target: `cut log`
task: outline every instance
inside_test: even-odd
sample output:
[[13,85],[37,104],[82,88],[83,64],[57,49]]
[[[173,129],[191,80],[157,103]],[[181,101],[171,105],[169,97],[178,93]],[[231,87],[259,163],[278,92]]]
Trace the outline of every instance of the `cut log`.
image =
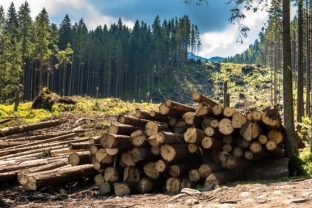
[[166,145],[162,145],[160,148],[161,155],[164,160],[168,162],[175,160],[178,160],[186,157],[191,153],[189,153],[187,144],[174,144],[170,145],[164,144]]
[[218,126],[219,121],[217,119],[211,118],[206,118],[202,121],[201,125],[202,129],[204,129],[209,126],[210,127],[217,128]]
[[283,178],[289,177],[289,159],[287,158],[280,158],[282,159],[278,159],[272,160],[273,159],[267,160],[262,160],[257,163],[253,164],[247,171],[247,176],[248,180],[269,180]]
[[209,126],[205,128],[204,131],[206,136],[213,137],[219,139],[223,138],[225,136],[219,132],[218,128],[214,128],[214,127]]
[[166,182],[166,192],[169,193],[175,193],[180,192],[181,188],[181,182],[178,178],[172,177],[171,177],[167,179]]
[[141,178],[137,185],[137,189],[139,193],[143,194],[148,193],[152,191],[154,186],[153,182],[149,179],[145,177],[143,178]]
[[94,178],[95,185],[98,187],[100,187],[102,183],[103,185],[104,181],[104,178],[102,173],[99,173],[95,175]]
[[125,114],[121,114],[117,117],[117,121],[122,124],[125,124],[134,126],[138,127],[145,128],[146,123],[150,120],[142,119],[140,119],[130,115]]
[[89,147],[89,151],[91,155],[95,155],[99,148],[101,148],[101,145],[90,145]]
[[178,121],[178,119],[174,117],[170,117],[168,122],[169,126],[173,126],[172,127],[176,125]]
[[220,105],[216,105],[212,107],[212,112],[216,117],[220,117],[224,114],[223,113],[224,108]]
[[139,127],[126,124],[116,123],[112,123],[110,125],[109,124],[108,133],[113,134],[127,135],[130,136],[131,134],[132,133],[137,130],[142,129]]
[[244,137],[240,137],[237,139],[237,143],[236,141],[237,146],[238,146],[244,149],[249,148],[249,147],[251,143],[251,141],[248,141],[243,138]]
[[228,135],[232,133],[234,130],[233,126],[232,125],[232,121],[228,118],[224,118],[220,120],[218,124],[218,128],[219,132],[220,132],[224,135]]
[[111,164],[113,161],[113,156],[112,156],[107,153],[105,148],[100,148],[96,153],[94,156],[97,161],[103,164]]
[[112,156],[116,155],[119,151],[119,148],[105,148],[107,154],[111,155]]
[[188,112],[195,112],[195,108],[191,107],[192,106],[185,105],[181,103],[170,100],[166,100],[165,102],[165,106],[169,107],[169,108],[177,110],[185,113]]
[[196,102],[200,103],[204,102],[208,104],[209,106],[213,107],[220,104],[217,103],[217,102],[210,98],[198,92],[193,92],[192,95],[193,101]]
[[171,108],[167,107],[165,103],[162,103],[159,107],[159,112],[163,115],[165,115],[169,117],[182,118],[182,117],[185,112],[181,111]]
[[262,111],[258,110],[253,110],[251,113],[251,121],[257,122],[262,120],[262,113],[263,115]]
[[70,181],[77,179],[94,175],[98,172],[94,169],[92,164],[87,164],[85,165],[73,166],[71,167],[62,169],[52,174],[43,175],[39,175],[28,177],[26,187],[30,190],[38,190],[38,189],[52,185],[58,184]]
[[143,146],[147,146],[147,139],[146,135],[138,135],[140,136],[131,137],[130,139],[133,146],[138,147]]
[[146,176],[152,179],[158,179],[159,177],[159,173],[160,173],[155,167],[155,162],[149,162],[147,163],[143,166],[143,170]]
[[54,127],[66,122],[67,121],[63,120],[57,119],[59,120],[50,120],[37,123],[33,124],[24,125],[12,127],[7,127],[0,129],[0,137],[21,133],[25,132],[32,131],[40,129]]
[[232,145],[230,144],[224,144],[222,148],[223,151],[230,152],[232,151]]
[[146,123],[145,129],[146,135],[149,136],[155,135],[160,131],[169,131],[169,130],[166,126],[162,126],[161,124],[154,121],[150,121]]
[[150,112],[139,108],[136,108],[133,113],[135,117],[141,119],[154,120],[154,117],[150,116]]
[[163,172],[168,169],[169,169],[169,167],[166,162],[162,159],[159,159],[159,160],[155,162],[155,169],[159,172]]
[[244,152],[244,150],[240,147],[236,146],[238,147],[234,147],[233,150],[233,156],[238,157],[238,158],[243,156]]
[[88,142],[84,142],[82,143],[72,143],[68,145],[68,148],[71,150],[85,150],[89,149],[90,143]]
[[140,179],[140,172],[138,168],[134,166],[128,167],[130,166],[124,168],[123,181],[124,182],[138,182]]
[[17,179],[21,185],[26,185],[27,181],[27,177],[31,174],[43,171],[50,170],[57,168],[62,167],[67,165],[67,163],[66,159],[63,159],[59,160],[51,161],[51,163],[43,165],[39,165],[35,167],[24,169],[21,170],[17,172]]
[[118,170],[114,167],[110,166],[111,167],[107,167],[104,172],[104,178],[103,176],[104,181],[108,182],[113,183],[117,182],[122,174],[121,170],[122,169]]
[[275,129],[271,129],[268,133],[267,136],[270,141],[274,141],[277,144],[279,144],[283,142],[283,136],[282,132],[279,131]]
[[198,129],[194,126],[192,126],[188,128],[187,129],[183,135],[184,141],[187,143],[199,144],[201,143],[203,138],[205,137],[205,133],[202,129]]
[[205,163],[201,165],[198,170],[199,172],[200,179],[201,178],[207,178],[210,174],[215,172],[219,172],[223,169],[220,164],[211,163],[207,164]]
[[266,143],[266,148],[274,155],[279,158],[280,158],[284,157],[284,153],[282,149],[280,148],[279,147],[274,141],[271,140]]
[[188,174],[188,177],[191,182],[197,182],[201,179],[198,169],[191,169]]
[[102,195],[107,195],[111,193],[114,189],[114,187],[112,183],[108,182],[103,182],[99,187],[99,193]]
[[236,112],[235,108],[231,107],[224,107],[223,111],[223,115],[228,118],[232,117],[237,111]]
[[120,158],[119,165],[122,167],[135,166],[135,162],[133,161],[132,154],[132,150],[127,150],[129,151],[126,151],[122,153]]
[[236,171],[232,170],[228,170],[226,171],[219,172],[215,173],[212,173],[207,177],[204,185],[206,186],[210,184],[216,185],[225,184],[225,183],[233,181],[237,179],[238,177],[238,173]]
[[262,144],[261,143],[257,141],[253,141],[250,145],[250,150],[254,153],[260,153],[262,150]]
[[249,121],[244,124],[240,130],[240,134],[245,140],[250,141],[257,138],[262,132],[262,131],[260,127],[257,123],[251,122]]
[[231,144],[235,142],[233,141],[234,139],[232,134],[229,135],[224,135],[222,138],[223,143],[227,144]]
[[68,158],[68,163],[74,166],[76,165],[89,164],[91,163],[90,154],[90,152],[88,151],[85,151],[81,152],[75,152],[70,154]]
[[136,147],[134,148],[133,148],[131,153],[133,161],[136,162],[143,161],[141,160],[149,161],[153,160],[157,158],[157,155],[155,155],[152,153],[150,148],[148,147]]
[[115,183],[113,184],[114,188],[114,192],[115,196],[123,196],[131,194],[135,194],[137,191],[137,183],[131,182],[124,183],[126,182],[122,183]]
[[195,112],[187,112],[183,114],[182,118],[185,122],[186,124],[191,125],[195,125],[200,126],[201,123],[203,119],[202,117],[197,116]]
[[212,108],[208,103],[202,102],[201,104],[200,102],[196,108],[195,112],[197,116],[211,116],[212,114]]
[[160,131],[162,132],[158,132],[156,136],[156,140],[160,143],[170,144],[181,143],[185,143],[184,140],[183,135],[181,134],[170,132],[164,131]]
[[150,149],[151,153],[155,155],[160,155],[160,147],[158,146],[151,146]]
[[130,135],[131,138],[138,136],[146,135],[145,134],[143,131],[143,129],[139,129],[137,130],[132,132]]
[[92,144],[100,144],[99,140],[100,142],[100,137],[98,136],[94,137],[89,138],[89,143]]
[[232,124],[233,128],[241,128],[247,121],[247,117],[240,113],[240,112],[237,111],[233,114],[232,119]]
[[179,177],[185,175],[187,175],[191,169],[198,169],[200,165],[200,162],[195,160],[191,160],[189,159],[186,161],[184,161],[180,163],[172,165],[169,168],[169,174],[174,177]]
[[268,140],[268,137],[265,135],[262,134],[258,136],[258,142],[260,142],[262,144],[266,144]]
[[281,125],[281,117],[278,111],[278,109],[270,109],[268,108],[263,111],[262,118],[263,123],[264,123],[272,128],[279,128]]
[[164,115],[163,115],[160,113],[156,111],[152,110],[150,112],[150,116],[154,118],[150,120],[154,120],[162,122],[167,122],[168,120],[168,116]]
[[173,127],[173,131],[174,133],[183,134],[186,130],[188,127],[188,125],[184,122],[186,121],[181,120],[179,121],[178,121],[176,125]]
[[190,153],[196,153],[197,152],[199,147],[198,146],[197,144],[189,143],[188,145],[188,149]]
[[223,143],[221,140],[216,139],[212,137],[205,136],[202,140],[201,142],[201,146],[206,149],[215,149],[220,150],[222,149],[224,144]]
[[101,143],[102,147],[109,148],[129,149],[133,148],[133,144],[132,144],[130,136],[124,135],[111,134],[107,134],[106,142]]

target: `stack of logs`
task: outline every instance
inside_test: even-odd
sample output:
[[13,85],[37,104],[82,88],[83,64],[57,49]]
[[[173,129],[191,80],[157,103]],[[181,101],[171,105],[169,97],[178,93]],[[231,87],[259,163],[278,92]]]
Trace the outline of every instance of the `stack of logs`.
[[105,194],[113,193],[118,196],[137,193],[158,192],[174,193],[185,187],[193,187],[197,185],[220,184],[243,178],[247,167],[258,161],[268,161],[283,157],[283,128],[281,124],[281,118],[277,110],[268,109],[264,110],[253,110],[245,115],[231,107],[225,107],[198,92],[194,92],[192,96],[194,101],[198,103],[196,107],[185,105],[168,99],[159,106],[159,111],[147,111],[140,109],[135,109],[133,115],[125,114],[118,116],[117,122],[110,125],[107,133],[95,140],[90,141],[90,153],[94,167],[98,172],[94,179],[96,184],[99,188],[100,193]]
[[[131,114],[123,114],[118,116],[117,121],[110,124],[107,133],[90,138],[76,136],[84,130],[75,129],[71,131],[14,138],[9,137],[8,135],[59,125],[65,122],[61,120],[53,120],[36,124],[0,129],[0,182],[16,179],[26,188],[32,190],[37,190],[43,187],[66,182],[84,177],[94,177],[95,185],[98,186],[100,194],[114,194],[118,196],[138,193],[159,192],[174,193],[185,187],[189,188],[198,185],[221,184],[231,181],[244,179],[246,174],[246,166],[249,169],[260,161],[273,161],[277,158],[283,158],[283,129],[278,111],[273,109],[259,110],[253,110],[245,115],[231,107],[225,107],[197,92],[192,93],[193,101],[198,104],[194,107],[169,100],[160,104],[158,111],[137,109]],[[51,157],[38,159],[44,152],[48,152]],[[260,172],[266,172],[260,168]]]

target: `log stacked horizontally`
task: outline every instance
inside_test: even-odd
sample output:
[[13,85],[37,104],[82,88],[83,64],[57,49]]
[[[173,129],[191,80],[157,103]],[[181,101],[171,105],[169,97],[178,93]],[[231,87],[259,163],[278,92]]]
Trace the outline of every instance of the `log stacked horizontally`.
[[[158,110],[147,111],[143,109],[135,109],[132,114],[122,114],[117,117],[116,121],[111,123],[106,133],[92,138],[75,138],[76,132],[70,132],[57,134],[50,137],[45,136],[42,140],[18,139],[14,140],[4,137],[11,132],[20,132],[19,128],[0,129],[0,134],[4,139],[0,139],[0,146],[2,145],[0,152],[0,182],[16,178],[27,189],[34,190],[58,182],[64,182],[82,177],[92,177],[101,194],[114,194],[118,196],[138,193],[159,192],[175,193],[184,187],[192,188],[197,185],[222,184],[232,181],[253,178],[259,179],[259,172],[267,177],[285,176],[287,169],[285,172],[285,162],[275,162],[284,159],[284,134],[280,116],[277,110],[273,109],[254,110],[245,114],[232,107],[225,107],[201,93],[195,92],[192,95],[195,107],[168,100],[160,104]],[[36,157],[46,149],[54,157],[38,160]],[[46,123],[35,126],[28,127],[28,129],[45,127]],[[52,125],[58,125],[62,123],[54,121]],[[271,173],[275,168],[277,173]],[[258,165],[263,161],[265,165]],[[64,138],[73,138],[68,141]],[[265,169],[270,169],[270,174]]]
[[[197,103],[196,107],[186,105],[171,100],[167,100],[159,105],[159,111],[148,111],[137,109],[131,114],[119,115],[116,123],[112,123],[108,132],[101,136],[98,142],[98,151],[89,153],[95,154],[95,161],[103,165],[94,179],[101,194],[114,194],[118,196],[137,193],[158,192],[177,192],[184,187],[194,187],[195,185],[220,184],[239,179],[245,179],[247,175],[246,167],[252,169],[253,164],[257,164],[261,161],[273,161],[283,158],[283,129],[278,111],[270,109],[264,110],[255,110],[247,113],[246,115],[231,107],[224,107],[206,96],[195,91],[193,95],[193,101]],[[105,163],[103,159],[112,148],[118,150],[109,163]],[[103,157],[96,157],[99,151]],[[278,164],[277,168],[282,168]],[[262,171],[265,171],[265,165]]]

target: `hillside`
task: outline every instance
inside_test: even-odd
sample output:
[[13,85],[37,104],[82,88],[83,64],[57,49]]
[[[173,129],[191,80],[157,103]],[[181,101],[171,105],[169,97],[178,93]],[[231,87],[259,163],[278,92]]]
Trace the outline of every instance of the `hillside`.
[[206,62],[204,63],[191,63],[174,72],[173,79],[169,77],[163,79],[163,83],[160,88],[159,92],[152,92],[152,97],[153,102],[162,102],[161,98],[164,99],[170,99],[185,103],[192,104],[191,93],[197,91],[207,95],[222,104],[223,102],[223,86],[225,81],[227,81],[228,88],[228,92],[230,95],[230,106],[244,110],[251,108],[258,107],[260,108],[270,106],[271,88],[271,78],[270,69],[260,66],[226,63],[216,63]]

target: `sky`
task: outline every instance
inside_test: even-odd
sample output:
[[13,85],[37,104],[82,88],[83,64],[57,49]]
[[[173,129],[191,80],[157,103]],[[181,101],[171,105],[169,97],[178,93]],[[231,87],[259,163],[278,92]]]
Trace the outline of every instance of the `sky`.
[[[113,23],[117,23],[118,19],[121,18],[123,23],[129,27],[132,28],[136,20],[143,21],[152,26],[155,16],[159,15],[161,21],[167,20],[185,15],[189,16],[191,23],[196,24],[200,32],[202,45],[197,55],[207,58],[215,56],[228,57],[242,52],[247,49],[249,45],[254,43],[261,29],[267,21],[268,16],[266,11],[261,11],[254,13],[245,11],[247,17],[240,22],[249,27],[248,37],[243,40],[243,44],[236,41],[239,35],[238,24],[229,24],[228,19],[230,16],[231,5],[226,4],[227,0],[209,0],[209,5],[196,6],[195,3],[198,0],[192,0],[193,3],[188,5],[183,3],[183,0],[27,0],[30,6],[32,19],[34,19],[44,7],[48,13],[51,22],[55,23],[59,26],[67,13],[73,24],[83,18],[89,30],[93,30],[98,26],[105,24],[109,26]],[[18,12],[20,6],[26,0],[0,0],[0,5],[2,5],[6,12],[12,1]]]

